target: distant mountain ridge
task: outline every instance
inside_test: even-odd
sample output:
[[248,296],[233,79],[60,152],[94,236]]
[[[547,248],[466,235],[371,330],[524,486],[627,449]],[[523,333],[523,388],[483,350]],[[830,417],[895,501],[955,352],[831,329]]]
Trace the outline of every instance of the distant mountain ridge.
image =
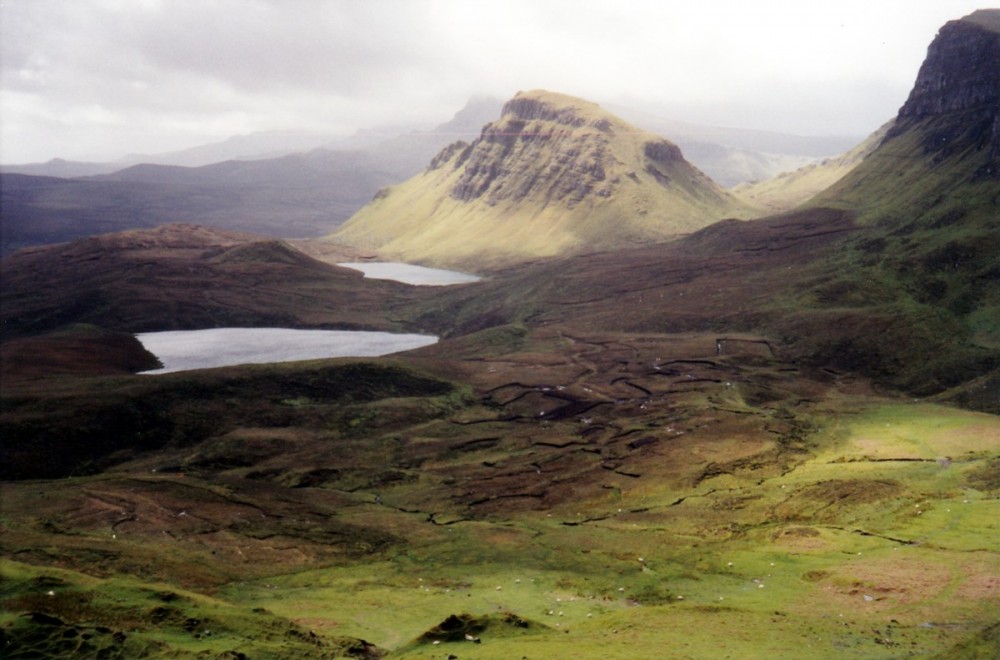
[[731,187],[741,183],[759,182],[850,150],[861,140],[861,136],[803,136],[766,131],[702,125],[668,119],[652,113],[618,105],[607,105],[608,109],[629,122],[643,129],[665,136],[680,147],[688,159],[721,185]]
[[473,143],[455,142],[433,158],[427,170],[405,182],[383,191],[330,238],[386,257],[445,265],[495,265],[587,250],[598,250],[657,241],[702,227],[725,216],[749,215],[749,210],[684,159],[678,147],[662,137],[637,129],[594,104],[573,97],[540,90],[519,93],[505,105],[500,119],[488,124]]
[[[365,130],[345,139],[302,131],[258,132],[175,152],[130,156],[115,162],[75,162],[56,158],[44,163],[0,166],[4,223],[0,235],[0,253],[5,254],[21,247],[70,240],[98,233],[153,226],[171,222],[192,222],[286,238],[321,236],[365,205],[381,188],[399,182],[421,171],[444,146],[456,140],[472,141],[478,137],[482,126],[499,116],[503,101],[489,96],[474,97],[447,122],[430,129],[395,127]],[[680,145],[687,159],[723,186],[796,168],[816,154],[836,153],[827,140],[693,125],[670,121],[631,111],[643,121],[642,126]],[[766,153],[755,148],[778,150],[790,153]],[[30,182],[24,175],[47,178]]]
[[38,163],[0,165],[0,172],[71,178],[106,175],[119,172],[137,165],[154,165],[196,168],[232,160],[259,161],[274,159],[321,149],[339,152],[371,152],[383,158],[394,152],[408,157],[411,164],[416,157],[406,154],[416,148],[422,148],[420,161],[412,165],[418,170],[443,144],[460,137],[474,138],[481,126],[497,115],[503,100],[486,96],[474,96],[447,122],[431,127],[413,125],[380,127],[359,130],[351,136],[338,136],[329,132],[286,130],[261,131],[228,137],[224,140],[175,151],[150,154],[130,154],[122,158],[106,162],[73,161],[60,158]]
[[742,183],[731,190],[740,197],[769,213],[780,213],[791,210],[807,202],[827,189],[859,166],[881,143],[894,123],[890,121],[881,127],[857,146],[840,155],[809,164],[791,172],[785,172],[767,180],[751,183]]
[[[231,160],[195,167],[144,163],[86,178],[65,179],[18,174],[15,166],[0,174],[3,216],[0,250],[3,254],[25,246],[66,241],[99,233],[149,227],[172,222],[195,222],[218,228],[245,231],[285,238],[320,236],[347,218],[383,187],[418,173],[440,148],[459,137],[473,138],[500,108],[500,102],[475,98],[451,120],[432,130],[380,139],[366,147],[345,150],[319,149],[261,160]],[[68,175],[95,171],[89,164],[62,162],[53,164]]]

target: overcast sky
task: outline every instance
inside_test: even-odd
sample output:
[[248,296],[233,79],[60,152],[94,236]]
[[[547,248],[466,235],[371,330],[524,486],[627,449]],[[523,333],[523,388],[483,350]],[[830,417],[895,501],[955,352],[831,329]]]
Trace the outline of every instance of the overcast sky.
[[469,0],[0,0],[0,163],[25,163],[57,157],[80,160],[110,160],[132,153],[153,153],[189,147],[259,130],[294,129],[344,133],[381,124],[444,123],[475,93],[508,98],[521,89],[545,88],[597,101],[639,106],[665,117],[702,123],[816,135],[865,135],[893,116],[907,96],[931,40],[944,22],[965,16],[983,3],[965,0]]

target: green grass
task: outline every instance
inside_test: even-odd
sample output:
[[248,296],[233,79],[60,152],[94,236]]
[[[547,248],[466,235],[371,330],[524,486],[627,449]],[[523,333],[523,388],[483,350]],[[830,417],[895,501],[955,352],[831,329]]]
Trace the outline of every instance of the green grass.
[[[826,449],[790,473],[759,486],[730,479],[725,484],[754,496],[748,508],[723,517],[745,519],[745,532],[724,538],[712,527],[714,506],[724,498],[708,492],[685,517],[693,529],[682,535],[667,517],[671,508],[568,528],[544,514],[497,523],[468,523],[449,526],[402,554],[377,563],[294,574],[226,588],[224,596],[370,640],[382,647],[402,649],[404,657],[429,657],[450,651],[465,657],[559,656],[571,648],[575,657],[605,657],[639,649],[674,649],[675,657],[762,657],[795,649],[797,657],[891,657],[897,652],[941,653],[964,636],[963,627],[938,627],[964,619],[972,627],[989,620],[998,596],[990,576],[997,566],[996,546],[1000,508],[996,499],[967,485],[965,475],[995,451],[996,418],[937,406],[889,404],[828,424]],[[782,505],[816,484],[886,482],[900,483],[900,491],[888,500],[849,502],[828,519],[811,512],[804,520],[781,520]],[[410,643],[453,613],[486,617],[507,611],[547,627],[515,636],[483,634],[482,645],[460,642],[424,647]],[[935,462],[868,462],[874,446],[877,456],[930,459],[946,451],[963,457],[945,468]],[[804,527],[811,535],[781,534]]]
[[[256,657],[278,658],[298,653],[307,658],[321,650],[314,637],[288,621],[263,610],[255,610],[168,585],[144,582],[124,575],[109,579],[96,579],[73,571],[35,567],[3,559],[0,569],[4,585],[0,602],[0,622],[5,634],[5,657],[139,657],[164,655],[186,657],[202,654],[218,655],[223,653],[248,651]],[[345,641],[333,638],[326,641],[325,650],[332,650]]]
[[[231,389],[297,376],[299,390],[282,390],[267,409],[294,415],[295,426],[249,424],[160,456],[196,464],[242,457],[255,464],[178,473],[150,473],[151,458],[121,464],[116,472],[72,479],[4,484],[4,573],[0,626],[17,648],[55,657],[84,654],[79,639],[118,657],[244,653],[251,657],[364,655],[360,638],[398,657],[691,657],[887,657],[943,655],[958,647],[987,648],[998,602],[1000,421],[994,416],[926,402],[872,398],[856,390],[790,376],[764,357],[727,356],[693,367],[737,381],[734,387],[707,381],[688,394],[649,399],[649,408],[615,400],[622,375],[653,386],[661,376],[641,376],[666,346],[623,336],[571,340],[554,332],[538,338],[502,327],[481,335],[491,366],[509,371],[490,378],[566,382],[565,390],[610,399],[593,412],[594,441],[577,445],[586,426],[577,419],[472,422],[501,415],[522,403],[470,397],[469,390],[401,368],[427,396],[383,396],[382,372],[362,370],[355,388],[327,402],[326,376],[344,367],[255,369],[216,391]],[[548,478],[551,502],[469,505],[469,497],[533,487],[540,474]],[[448,620],[461,622],[479,641],[433,641]],[[626,443],[645,436],[660,440],[631,453]],[[599,466],[602,459],[598,452],[632,477]],[[30,611],[60,619],[57,625],[30,618]],[[566,351],[559,360],[539,346]],[[574,382],[586,364],[596,372]],[[702,345],[688,337],[685,352]],[[309,429],[302,420],[326,420]]]

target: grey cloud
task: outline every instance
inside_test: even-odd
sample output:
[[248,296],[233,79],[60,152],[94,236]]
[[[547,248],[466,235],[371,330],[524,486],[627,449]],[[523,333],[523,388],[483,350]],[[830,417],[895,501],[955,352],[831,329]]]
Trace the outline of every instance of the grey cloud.
[[[412,11],[408,3],[249,3],[229,2],[209,21],[194,8],[146,18],[130,36],[130,48],[157,69],[194,71],[242,89],[255,90],[314,84],[334,93],[358,93],[392,73],[394,67],[418,65],[425,56],[415,35],[423,32],[419,12]],[[409,26],[405,30],[380,19],[379,13],[391,10],[394,20]]]
[[[650,0],[274,0],[4,0],[0,5],[1,159],[77,156],[104,143],[103,153],[177,148],[253,130],[302,127],[343,131],[385,123],[445,121],[472,93],[506,94],[538,86],[607,102],[629,97],[643,99],[685,119],[773,129],[866,133],[894,113],[912,80],[927,44],[942,21],[968,13],[976,0],[887,0],[869,5],[859,0],[824,3],[815,16],[798,1],[775,0],[760,8],[735,0],[703,0],[693,3]],[[830,41],[830,35],[818,33],[841,15],[855,28],[850,40]],[[880,35],[894,46],[872,56]],[[876,18],[890,13],[892,26]]]

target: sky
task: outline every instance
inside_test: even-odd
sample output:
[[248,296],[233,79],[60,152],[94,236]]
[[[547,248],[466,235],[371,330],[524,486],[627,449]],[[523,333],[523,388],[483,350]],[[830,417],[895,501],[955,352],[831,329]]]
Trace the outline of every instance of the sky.
[[393,125],[436,125],[449,120],[474,94],[509,98],[519,90],[544,88],[607,104],[627,105],[673,120],[810,135],[866,135],[894,116],[908,95],[930,43],[941,26],[986,5],[974,0],[211,0],[0,0],[0,164],[39,162],[54,158],[105,161],[136,153],[161,153],[264,130],[318,131],[347,136],[359,129]]

